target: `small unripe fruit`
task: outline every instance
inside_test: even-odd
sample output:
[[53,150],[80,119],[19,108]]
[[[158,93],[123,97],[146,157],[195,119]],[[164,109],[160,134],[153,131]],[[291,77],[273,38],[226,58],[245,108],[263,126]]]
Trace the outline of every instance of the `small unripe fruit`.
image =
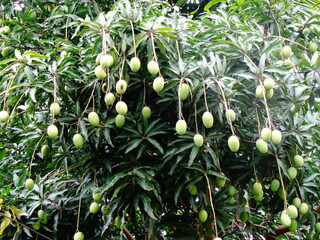
[[317,44],[314,42],[310,42],[309,46],[309,50],[313,53],[313,52],[317,51]]
[[100,60],[103,54],[101,53],[97,55],[96,60],[96,65],[100,65]]
[[294,160],[295,164],[299,167],[302,167],[304,165],[304,161],[302,157],[300,155],[296,155],[294,158]]
[[232,122],[235,121],[236,117],[236,115],[234,111],[235,110],[229,109],[227,109],[226,114],[227,119]]
[[285,59],[287,60],[284,60],[283,65],[287,68],[289,69],[294,67],[294,62],[289,59]]
[[201,222],[205,222],[207,220],[208,216],[208,214],[206,210],[201,210],[199,213],[199,218]]
[[84,240],[84,234],[82,232],[78,232],[74,234],[74,240]]
[[115,100],[115,95],[112,93],[110,92],[106,94],[104,99],[106,104],[110,106],[113,105],[113,104]]
[[47,145],[43,145],[45,146],[42,146],[41,151],[41,155],[42,153],[43,158],[47,156],[49,150],[49,146]]
[[116,91],[119,95],[124,94],[127,89],[127,82],[124,80],[119,80],[116,84]]
[[178,90],[178,94],[181,100],[183,100],[187,99],[188,95],[189,97],[190,88],[188,84],[184,83],[180,84],[179,83]]
[[125,115],[127,113],[128,109],[127,105],[126,103],[122,101],[118,101],[115,107],[116,110],[118,114]]
[[82,147],[84,142],[83,138],[81,134],[75,134],[73,137],[73,142],[76,148],[80,148]]
[[227,198],[227,203],[232,204],[236,203],[235,202],[235,198],[232,196],[231,196]]
[[291,232],[295,232],[297,230],[298,224],[296,220],[295,219],[291,219],[291,225],[290,223],[289,229]]
[[240,197],[239,200],[239,205],[244,206],[248,203],[247,202],[246,198],[242,197]]
[[114,62],[114,59],[112,55],[111,54],[107,54],[102,56],[101,55],[100,62],[100,66],[105,69],[106,68],[110,67]]
[[256,96],[260,99],[262,99],[265,94],[266,94],[266,90],[264,86],[259,85],[258,87],[257,85],[256,92],[255,90]]
[[110,213],[110,209],[107,205],[103,205],[101,208],[101,211],[103,215],[106,215]]
[[6,47],[4,47],[1,52],[3,56],[3,57],[7,57],[9,55],[10,51],[11,48],[8,46]]
[[304,28],[302,32],[302,33],[306,35],[307,34],[311,31],[310,30],[309,28]]
[[253,193],[256,195],[262,194],[260,193],[263,191],[262,184],[258,182],[255,182],[253,185]]
[[278,190],[280,186],[280,184],[279,180],[275,179],[271,182],[271,183],[270,187],[271,191],[275,192],[278,191]]
[[9,113],[6,111],[1,111],[0,114],[0,122],[4,123],[5,122],[9,119]]
[[119,114],[118,114],[115,119],[115,123],[118,128],[124,127],[123,126],[125,122],[125,117],[123,115]]
[[292,167],[291,166],[288,170],[288,174],[290,179],[292,180],[296,178],[297,174],[297,172],[296,168]]
[[287,197],[287,192],[285,189],[283,192],[283,188],[280,188],[278,191],[278,195],[283,201],[285,197],[286,195]]
[[201,147],[203,145],[204,141],[204,140],[201,134],[195,134],[194,137],[194,142],[197,147]]
[[143,107],[142,112],[142,114],[143,118],[148,119],[151,117],[151,111],[150,107],[147,106]]
[[138,57],[133,57],[130,61],[130,67],[133,72],[137,72],[139,70],[141,65],[140,61]]
[[203,125],[207,128],[211,128],[213,126],[214,120],[213,115],[208,111],[207,111],[203,113],[202,118]]
[[104,79],[106,77],[106,73],[104,69],[100,66],[100,65],[95,68],[95,73],[96,77],[100,79]]
[[163,91],[162,90],[164,86],[164,79],[161,77],[157,77],[153,82],[153,89],[157,92]]
[[226,179],[225,178],[217,177],[217,184],[219,188],[220,188],[224,187],[226,183]]
[[40,222],[43,224],[47,224],[48,220],[48,219],[47,215],[44,215],[42,220]]
[[186,124],[185,120],[178,120],[176,123],[176,132],[180,135],[186,134],[185,133],[187,128],[187,124]]
[[7,34],[11,32],[9,31],[11,31],[9,26],[4,26],[2,29],[2,33]]
[[34,230],[38,231],[41,227],[41,223],[38,221],[34,223],[33,222],[32,226]]
[[58,135],[58,128],[54,125],[50,125],[49,127],[48,125],[47,132],[48,136],[53,139],[57,137]]
[[299,208],[299,212],[301,215],[305,215],[307,213],[309,208],[307,204],[305,203],[301,203],[301,204]]
[[30,12],[28,14],[28,18],[31,19],[35,19],[37,15],[35,10],[34,9],[30,10]]
[[29,178],[29,180],[28,178],[25,182],[25,188],[30,191],[33,190],[34,186],[34,181],[33,180]]
[[273,89],[274,85],[274,80],[270,78],[266,78],[264,81],[264,83],[263,83],[266,90]]
[[120,229],[122,224],[121,221],[121,217],[119,216],[118,215],[115,219],[115,226]]
[[159,67],[157,63],[158,62],[156,62],[152,60],[148,62],[147,68],[150,74],[154,75],[158,73],[159,71]]
[[194,185],[190,185],[188,188],[188,192],[192,195],[196,195],[197,193],[197,186],[193,184]]
[[228,195],[230,196],[234,196],[236,192],[236,188],[233,186],[229,186],[228,189]]
[[280,220],[282,225],[287,226],[285,227],[289,227],[291,224],[291,218],[286,214],[282,214]]
[[299,208],[301,205],[301,199],[297,197],[298,198],[294,198],[292,202],[293,205],[297,208]]
[[273,97],[274,91],[273,89],[269,89],[267,90],[266,91],[266,95],[265,95],[267,99],[271,99]]
[[292,52],[292,51],[290,46],[286,46],[282,48],[282,54],[285,58],[289,58]]
[[255,195],[254,194],[254,199],[259,202],[260,201],[263,199],[264,192],[262,190],[259,194]]
[[236,152],[239,150],[240,144],[239,140],[237,136],[230,136],[228,140],[228,145],[231,151]]
[[278,130],[273,130],[271,135],[271,139],[274,144],[280,144],[280,143],[282,139],[282,133]]
[[271,136],[271,132],[272,133],[270,128],[263,128],[261,131],[261,137],[265,142],[266,140],[266,142],[270,140]]
[[97,113],[95,112],[90,112],[88,115],[88,119],[91,125],[94,126],[98,126],[100,122],[100,119]]
[[317,233],[320,233],[320,222],[317,222],[315,225],[315,229]]
[[297,209],[294,205],[290,205],[287,210],[288,212],[289,217],[294,219],[297,218],[298,214],[298,210]]
[[61,109],[58,103],[52,103],[50,106],[50,112],[55,116],[59,114],[61,110]]
[[43,210],[41,209],[39,210],[38,210],[37,214],[39,219],[43,219],[45,214]]
[[259,151],[264,154],[265,152],[266,154],[268,150],[268,146],[266,142],[262,139],[258,139],[256,142],[256,146]]
[[102,92],[105,93],[106,93],[107,89],[107,84],[105,83],[103,83],[101,87]]
[[214,238],[214,240],[223,240],[220,238]]
[[248,221],[249,217],[249,216],[248,212],[244,211],[242,212],[241,212],[240,216],[240,220],[245,223],[246,222]]
[[92,195],[94,201],[97,202],[100,200],[101,200],[102,196],[102,194],[98,192],[94,192]]
[[90,206],[90,212],[94,214],[98,212],[99,210],[99,204],[96,202],[92,202]]

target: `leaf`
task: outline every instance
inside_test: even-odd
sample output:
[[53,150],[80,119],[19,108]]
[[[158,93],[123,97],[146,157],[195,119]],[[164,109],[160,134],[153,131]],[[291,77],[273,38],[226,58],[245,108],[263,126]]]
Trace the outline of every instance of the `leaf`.
[[188,166],[191,166],[194,160],[198,154],[200,149],[200,148],[196,146],[195,145],[192,149],[189,157]]
[[126,154],[137,147],[143,140],[141,139],[136,139],[131,142],[130,143],[127,148],[125,152]]
[[35,88],[31,88],[29,92],[30,98],[31,96],[32,101],[36,103],[37,101],[35,97],[35,96],[37,89]]
[[210,2],[205,5],[204,10],[205,11],[211,13],[210,8],[214,5],[221,2],[223,0],[211,0]]
[[151,199],[149,197],[143,194],[140,194],[139,198],[140,198],[143,203],[144,207],[144,209],[151,218],[156,219],[156,218],[153,213],[153,209],[151,207],[151,203],[150,205]]
[[10,208],[15,215],[22,216],[28,216],[28,214],[24,212],[24,211],[19,209],[13,205],[11,206],[10,207]]
[[267,54],[263,53],[260,59],[259,64],[259,71],[261,75],[264,71],[265,65],[266,55]]
[[24,69],[24,71],[27,76],[28,80],[32,83],[34,82],[34,76],[29,66],[25,66]]
[[155,140],[151,138],[148,137],[146,138],[148,142],[149,141],[156,149],[158,149],[161,154],[165,154],[164,153],[162,146]]
[[[0,226],[0,235],[2,235],[4,230],[8,227],[11,222],[12,221],[8,218],[4,217],[4,218]],[[4,214],[6,216],[11,218],[11,215],[9,211],[5,211]]]

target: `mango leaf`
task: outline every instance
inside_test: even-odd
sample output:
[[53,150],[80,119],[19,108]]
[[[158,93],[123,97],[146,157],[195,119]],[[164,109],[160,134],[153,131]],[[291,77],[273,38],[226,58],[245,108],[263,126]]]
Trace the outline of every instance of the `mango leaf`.
[[28,214],[24,212],[24,211],[19,209],[13,205],[11,206],[10,207],[10,208],[15,215],[22,216],[28,216]]

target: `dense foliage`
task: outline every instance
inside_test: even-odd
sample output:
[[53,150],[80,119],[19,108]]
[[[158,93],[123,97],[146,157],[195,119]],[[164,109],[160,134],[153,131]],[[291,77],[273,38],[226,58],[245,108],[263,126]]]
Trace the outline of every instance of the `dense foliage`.
[[[319,158],[320,62],[318,47],[320,43],[320,9],[310,1],[286,0],[264,0],[208,1],[202,12],[182,13],[179,7],[186,7],[186,1],[153,1],[149,0],[127,1],[46,1],[34,0],[26,2],[4,0],[1,4],[0,115],[0,239],[35,239],[38,233],[39,239],[72,239],[76,232],[81,231],[87,239],[238,239],[318,239],[320,200]],[[141,68],[137,62],[130,62],[134,56],[139,57]],[[210,123],[210,112],[215,119],[212,127]],[[208,119],[203,121],[205,111]],[[162,90],[161,79],[165,82]]]

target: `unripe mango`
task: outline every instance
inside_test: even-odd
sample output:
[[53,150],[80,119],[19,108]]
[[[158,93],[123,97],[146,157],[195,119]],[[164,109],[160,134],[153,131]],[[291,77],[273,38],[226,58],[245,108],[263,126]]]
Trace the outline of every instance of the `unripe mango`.
[[265,142],[269,141],[271,137],[271,133],[272,133],[270,128],[263,128],[261,131],[261,137]]
[[178,90],[178,94],[181,100],[183,100],[187,99],[188,95],[189,97],[190,88],[188,84],[184,83],[180,84],[179,83]]
[[77,240],[84,240],[84,234],[82,232],[78,232],[74,234],[74,238],[72,239]]
[[309,207],[306,203],[301,203],[300,207],[299,208],[299,212],[301,215],[305,215],[308,211]]
[[310,42],[309,46],[308,46],[311,53],[312,51],[312,53],[317,51],[317,44],[314,42]]
[[56,138],[58,135],[58,129],[55,125],[52,125],[48,126],[47,130],[47,134],[48,134],[50,138]]
[[258,182],[255,182],[253,185],[253,193],[256,195],[262,194],[260,193],[263,191],[262,184]]
[[228,145],[231,151],[236,152],[239,150],[240,144],[239,140],[237,136],[233,135],[234,136],[230,136],[228,140]]
[[235,121],[236,117],[236,115],[234,111],[235,110],[229,109],[227,109],[226,112],[226,116],[228,120],[232,122]]
[[297,169],[293,167],[291,167],[288,169],[288,173],[290,180],[291,180],[295,179],[297,175]]
[[115,100],[115,95],[112,93],[110,92],[106,94],[104,99],[106,104],[110,106],[113,105],[113,104]]
[[0,122],[5,123],[9,118],[9,113],[6,111],[1,111],[0,114]]
[[214,120],[213,115],[208,111],[207,111],[203,113],[202,118],[203,125],[207,128],[211,128],[213,126]]
[[154,75],[158,73],[159,72],[159,68],[158,63],[152,60],[148,62],[147,68],[150,74]]
[[41,153],[44,159],[47,155],[49,150],[49,146],[47,145],[43,145],[41,149]]
[[157,77],[153,82],[153,89],[157,92],[163,91],[162,90],[164,86],[164,79],[161,77]]
[[286,46],[282,48],[282,54],[285,58],[289,58],[292,52],[292,50],[290,46]]
[[270,78],[266,78],[264,81],[264,83],[263,83],[266,90],[273,89],[274,87],[274,80]]
[[29,180],[28,178],[25,182],[25,188],[30,191],[33,190],[34,186],[34,181],[33,180],[29,178]]
[[299,167],[302,167],[304,164],[304,160],[300,155],[296,155],[295,157],[294,155],[294,160],[295,164]]
[[111,67],[109,66],[113,65],[114,61],[114,59],[112,55],[110,54],[105,54],[107,55],[102,55],[100,59],[100,66],[105,69],[106,68]]
[[137,72],[140,68],[141,64],[140,59],[137,57],[133,57],[130,61],[130,67],[133,72]]
[[95,73],[96,77],[100,79],[104,79],[106,77],[106,73],[104,69],[100,66],[100,65],[95,68]]
[[268,146],[266,142],[262,139],[258,139],[256,142],[256,146],[259,151],[264,154],[265,152],[266,154],[268,150]]
[[293,199],[292,204],[297,208],[299,208],[301,205],[301,199],[297,197]]
[[279,180],[275,179],[271,182],[271,183],[270,187],[271,191],[275,192],[278,191],[278,190],[280,186],[280,184]]
[[288,211],[288,215],[289,217],[294,219],[298,217],[298,212],[297,208],[293,205],[290,205],[287,210]]
[[193,184],[194,185],[190,185],[188,188],[188,192],[192,195],[196,195],[197,193],[197,186]]
[[185,120],[178,120],[176,123],[176,132],[180,135],[186,134],[185,133],[187,128],[187,124],[186,124]]
[[151,117],[151,111],[150,107],[147,106],[143,107],[142,112],[142,114],[143,118],[148,119]]
[[127,104],[125,102],[121,101],[120,101],[116,104],[115,108],[117,112],[118,113],[122,115],[125,115],[127,113],[128,109]]
[[194,137],[194,142],[197,147],[201,147],[203,145],[204,141],[204,140],[201,134],[195,134]]
[[201,210],[199,213],[199,218],[201,222],[205,222],[207,220],[208,216],[208,214],[206,210]]
[[50,106],[50,112],[55,116],[59,114],[61,110],[60,105],[57,103],[52,103]]
[[282,214],[280,220],[282,225],[287,226],[285,227],[289,227],[291,224],[291,218],[287,215],[289,214]]
[[127,89],[127,82],[124,80],[119,80],[118,82],[117,80],[116,87],[116,91],[119,95],[124,94]]
[[274,144],[280,144],[280,143],[282,139],[282,133],[278,130],[273,130],[271,135],[271,139]]
[[267,99],[271,99],[273,97],[274,91],[273,89],[270,89],[266,90],[266,96],[265,94],[266,98]]
[[115,123],[118,128],[124,127],[123,126],[125,122],[125,116],[124,116],[120,114],[118,114],[115,119]]
[[80,148],[82,147],[84,142],[83,138],[81,134],[75,134],[73,137],[73,142],[76,147],[76,148]]
[[88,115],[88,119],[91,125],[94,126],[98,126],[100,122],[100,119],[97,113],[95,112],[90,112]]
[[92,202],[89,209],[90,209],[90,212],[94,214],[98,212],[100,208],[98,203],[96,202]]
[[264,86],[259,85],[258,87],[257,85],[256,92],[255,90],[256,96],[260,99],[262,99],[265,94],[266,94],[266,90]]

